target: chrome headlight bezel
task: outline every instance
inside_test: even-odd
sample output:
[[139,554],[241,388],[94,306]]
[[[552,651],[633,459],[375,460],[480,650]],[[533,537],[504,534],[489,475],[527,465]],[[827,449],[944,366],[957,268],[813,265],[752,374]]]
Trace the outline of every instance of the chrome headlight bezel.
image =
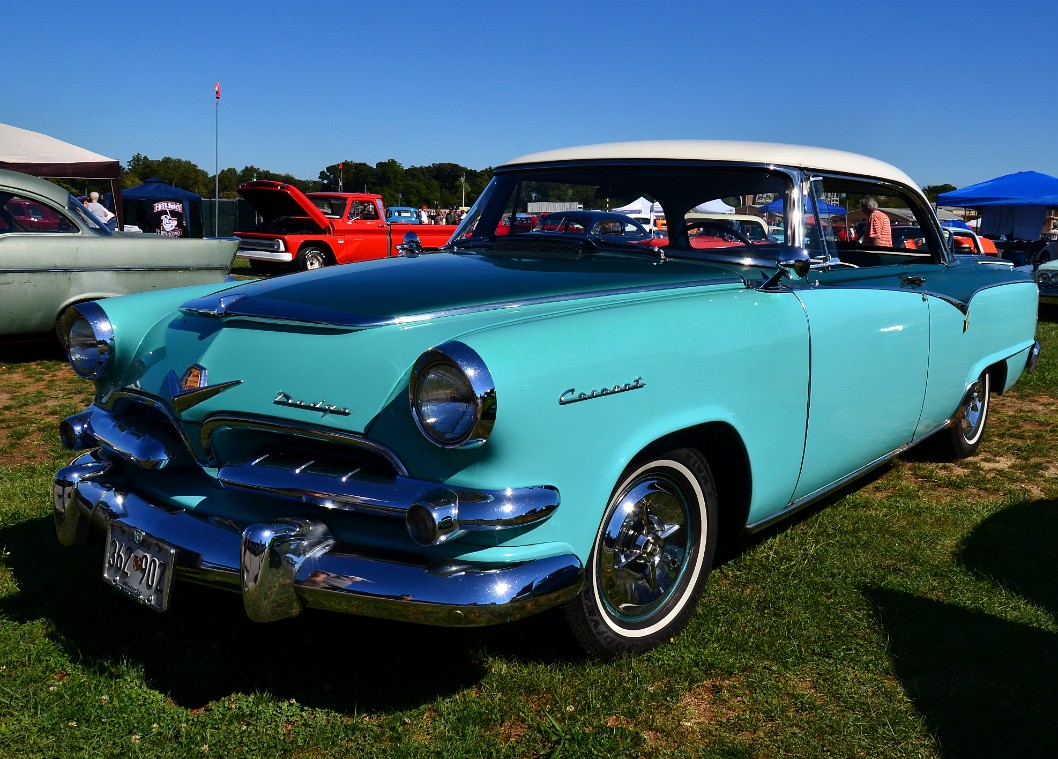
[[1039,287],[1047,287],[1051,284],[1052,278],[1051,274],[1046,271],[1038,271],[1036,274],[1036,280]]
[[[412,417],[422,434],[433,444],[446,449],[464,449],[478,447],[486,442],[494,426],[497,407],[495,385],[487,366],[478,354],[463,343],[450,341],[426,351],[416,361],[412,369],[409,384],[409,400]],[[446,389],[454,396],[448,403],[449,409],[442,409],[444,417],[430,416],[426,410],[428,401],[422,396],[426,393]],[[444,406],[445,402],[434,401],[435,406]]]
[[62,315],[61,332],[68,361],[78,375],[88,380],[98,380],[106,374],[114,348],[114,333],[112,325],[102,308],[96,302],[85,302],[67,309]]

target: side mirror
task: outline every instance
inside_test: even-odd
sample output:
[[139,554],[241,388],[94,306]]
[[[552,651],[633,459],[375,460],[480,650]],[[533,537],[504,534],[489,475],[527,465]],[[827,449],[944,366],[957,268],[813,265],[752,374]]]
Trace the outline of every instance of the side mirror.
[[399,256],[410,257],[415,257],[423,253],[423,247],[419,238],[415,232],[410,231],[405,233],[402,243],[398,244],[396,247]]
[[777,264],[780,269],[792,277],[803,278],[809,273],[811,265],[811,259],[807,251],[801,247],[781,245]]

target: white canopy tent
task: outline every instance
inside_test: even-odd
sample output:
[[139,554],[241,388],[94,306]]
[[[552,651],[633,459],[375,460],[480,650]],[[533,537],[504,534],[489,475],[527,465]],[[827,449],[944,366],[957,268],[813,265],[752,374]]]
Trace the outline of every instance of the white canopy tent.
[[[614,212],[622,213],[636,217],[657,217],[664,216],[664,209],[655,201],[651,201],[641,196],[635,201],[625,206],[613,209]],[[692,211],[703,213],[735,213],[735,208],[716,198],[696,206]]]
[[613,209],[614,212],[621,213],[637,217],[657,217],[664,216],[664,212],[660,204],[655,201],[650,201],[644,197],[640,197],[628,205]]
[[40,177],[61,178],[93,178],[110,180],[116,212],[121,215],[121,167],[118,161],[43,134],[0,123],[0,168]]
[[714,199],[701,204],[692,209],[696,212],[705,213],[726,213],[733,214],[736,208],[727,204],[723,201],[719,199]]

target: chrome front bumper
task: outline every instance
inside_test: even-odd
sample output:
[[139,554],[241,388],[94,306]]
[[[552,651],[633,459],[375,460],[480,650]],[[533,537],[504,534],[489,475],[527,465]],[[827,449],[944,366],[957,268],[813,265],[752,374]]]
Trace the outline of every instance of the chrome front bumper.
[[342,545],[336,542],[326,524],[317,518],[293,516],[245,526],[153,502],[106,481],[112,464],[88,452],[57,473],[54,482],[54,514],[58,538],[65,545],[86,544],[92,524],[104,528],[113,520],[167,543],[177,550],[176,577],[241,593],[247,616],[256,621],[272,621],[297,616],[304,606],[382,618],[443,626],[477,626],[511,621],[566,602],[574,597],[582,585],[583,568],[576,555],[567,554],[507,564],[478,564]]

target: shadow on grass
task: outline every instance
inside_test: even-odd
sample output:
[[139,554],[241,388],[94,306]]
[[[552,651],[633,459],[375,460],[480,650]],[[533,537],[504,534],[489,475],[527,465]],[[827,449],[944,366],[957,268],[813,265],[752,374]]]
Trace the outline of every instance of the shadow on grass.
[[1038,319],[1041,321],[1058,322],[1058,303],[1039,303]]
[[53,361],[57,360],[61,361],[65,360],[65,354],[54,334],[0,338],[0,363],[32,363],[44,360]]
[[[987,613],[884,588],[866,590],[889,637],[894,668],[902,684],[939,742],[945,757],[1014,756],[1058,756],[1058,634],[1006,620]],[[1015,594],[1058,617],[1058,501],[1046,501],[1013,506],[982,522],[958,549],[957,560],[986,583]]]
[[142,667],[145,682],[181,706],[194,709],[233,693],[266,692],[281,700],[296,699],[301,705],[351,713],[370,713],[413,708],[477,684],[486,673],[489,656],[551,662],[575,657],[571,646],[561,646],[549,614],[496,628],[458,629],[428,627],[308,610],[297,619],[267,624],[254,623],[245,617],[239,595],[182,582],[174,584],[171,609],[161,615],[131,602],[102,582],[102,543],[69,549],[57,543],[51,517],[0,528],[0,546],[11,552],[5,562],[20,587],[17,593],[0,600],[0,615],[18,623],[46,619],[69,657],[104,677],[116,676],[121,665]]

